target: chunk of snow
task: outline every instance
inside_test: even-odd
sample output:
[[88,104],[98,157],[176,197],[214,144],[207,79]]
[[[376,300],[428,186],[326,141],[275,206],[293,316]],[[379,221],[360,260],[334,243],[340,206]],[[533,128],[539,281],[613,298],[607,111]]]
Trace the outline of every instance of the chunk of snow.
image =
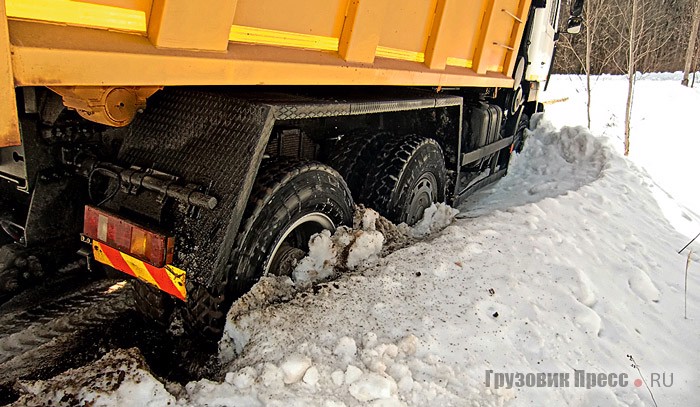
[[311,367],[312,362],[311,359],[306,356],[299,354],[293,354],[289,356],[281,363],[280,368],[284,376],[284,383],[287,384],[295,383],[302,379],[307,370]]
[[382,250],[384,239],[383,234],[377,231],[360,231],[354,242],[351,244],[348,255],[346,264],[349,270],[353,270],[362,264],[376,262]]
[[263,384],[267,387],[272,388],[280,388],[284,386],[285,374],[279,367],[274,364],[270,363],[266,363],[263,367],[261,375],[261,379]]
[[366,209],[363,215],[362,222],[362,229],[366,231],[376,231],[376,223],[379,218],[379,213],[374,210],[370,209]]
[[441,230],[450,225],[454,221],[455,217],[459,212],[459,210],[455,209],[444,203],[434,203],[424,211],[423,218],[418,223],[411,228],[411,234],[416,237],[422,237]]
[[418,339],[414,334],[410,334],[405,337],[399,342],[398,346],[399,350],[403,352],[408,355],[412,355],[416,353],[419,343]]
[[347,337],[341,337],[338,341],[333,351],[333,354],[340,357],[344,359],[349,359],[353,357],[357,352],[357,347],[356,343],[353,338]]
[[238,371],[234,373],[235,372],[230,372],[226,374],[225,381],[235,386],[239,389],[245,389],[250,387],[254,382],[257,376],[256,370],[251,366],[246,366]]
[[348,365],[348,366],[345,373],[345,383],[347,384],[351,384],[358,380],[362,375],[363,371],[356,367],[352,365]]
[[339,370],[337,370],[332,373],[331,374],[331,379],[336,386],[340,386],[344,383],[345,375],[346,374]]
[[308,255],[301,259],[293,271],[293,278],[295,282],[302,284],[314,282],[326,278],[332,274],[336,263],[337,251],[336,247],[331,238],[331,234],[329,230],[325,230],[313,236],[309,242],[309,251]]
[[317,384],[320,378],[320,375],[318,370],[316,366],[311,366],[305,373],[303,377],[303,382],[309,385],[313,386]]
[[396,383],[390,378],[385,377],[375,373],[368,373],[362,375],[359,379],[351,384],[348,389],[351,395],[360,402],[366,402],[378,399],[385,399],[391,397],[392,393],[396,388]]

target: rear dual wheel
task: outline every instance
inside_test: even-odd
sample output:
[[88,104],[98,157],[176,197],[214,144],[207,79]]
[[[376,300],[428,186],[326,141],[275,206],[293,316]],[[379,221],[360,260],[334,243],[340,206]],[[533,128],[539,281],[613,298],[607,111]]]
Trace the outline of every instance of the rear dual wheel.
[[390,220],[396,223],[405,222],[411,226],[422,218],[424,210],[433,203],[445,201],[446,172],[443,153],[439,144],[434,140],[423,136],[413,135],[398,137],[388,132],[374,132],[363,130],[345,135],[337,144],[333,153],[329,158],[329,162],[346,180],[356,201],[374,209]]
[[385,144],[380,152],[374,166],[368,172],[363,189],[363,198],[366,205],[377,210],[384,216],[395,223],[405,222],[411,226],[422,219],[424,211],[434,203],[445,201],[446,171],[443,152],[439,144],[435,140],[422,136],[412,135],[405,138],[392,140]]
[[[353,215],[353,201],[350,190],[339,173],[324,164],[285,159],[270,159],[262,164],[231,253],[227,267],[227,282],[224,286],[211,288],[191,280],[187,282],[188,302],[183,306],[177,301],[175,308],[181,308],[186,332],[207,340],[218,340],[221,336],[227,312],[234,300],[247,292],[260,277],[266,274],[291,275],[295,263],[308,252],[308,243],[311,236],[325,229],[333,230],[340,224],[351,224]],[[446,173],[442,149],[435,140],[419,136],[396,138],[381,134],[356,149],[346,146],[343,171],[367,205],[374,208],[394,222],[416,223],[432,203],[444,201]],[[172,300],[164,294],[149,287],[141,287],[137,292],[137,304],[145,314],[159,320],[167,319]],[[357,138],[347,144],[360,145]]]

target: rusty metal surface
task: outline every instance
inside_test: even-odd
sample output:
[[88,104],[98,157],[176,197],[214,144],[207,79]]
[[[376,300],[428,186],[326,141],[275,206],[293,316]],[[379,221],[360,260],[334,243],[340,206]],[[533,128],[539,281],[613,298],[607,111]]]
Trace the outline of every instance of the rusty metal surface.
[[111,86],[89,87],[61,87],[51,86],[51,90],[62,96],[63,104],[70,109],[76,111],[85,119],[93,122],[116,127],[123,127],[129,124],[138,112],[146,107],[146,99],[159,90],[161,87],[115,87]]

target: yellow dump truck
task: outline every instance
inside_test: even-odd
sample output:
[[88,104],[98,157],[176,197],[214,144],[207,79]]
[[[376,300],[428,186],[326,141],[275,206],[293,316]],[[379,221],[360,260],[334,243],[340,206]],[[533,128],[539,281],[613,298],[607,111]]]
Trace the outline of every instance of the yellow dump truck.
[[[537,111],[537,96],[550,71],[560,18],[560,0],[4,0],[0,5],[0,226],[0,291],[9,292],[30,284],[54,262],[80,249],[92,268],[107,266],[136,277],[136,303],[143,312],[163,321],[174,311],[181,314],[188,330],[211,336],[220,334],[227,306],[264,274],[290,275],[297,261],[306,254],[312,234],[352,222],[354,203],[373,207],[394,222],[416,223],[430,204],[444,201],[456,205],[474,190],[505,175],[511,153],[520,148],[528,116]],[[581,0],[574,0],[571,6],[567,32],[580,30]]]

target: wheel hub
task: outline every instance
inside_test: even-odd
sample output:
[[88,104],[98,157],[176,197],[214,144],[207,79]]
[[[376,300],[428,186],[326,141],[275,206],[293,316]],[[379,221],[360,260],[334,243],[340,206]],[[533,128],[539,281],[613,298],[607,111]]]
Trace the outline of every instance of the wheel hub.
[[433,203],[436,201],[437,196],[436,192],[437,186],[437,181],[432,173],[424,173],[417,181],[412,191],[406,216],[406,223],[412,225],[418,222],[423,216],[424,211]]
[[270,268],[270,273],[281,276],[291,276],[294,269],[299,260],[306,256],[307,252],[301,249],[284,244],[278,251],[273,259]]
[[327,229],[331,231],[331,233],[335,231],[335,226],[332,220],[326,215],[320,212],[315,212],[304,215],[285,228],[276,241],[269,255],[264,268],[264,275],[271,274],[281,276],[291,276],[297,262],[307,255],[309,250],[308,246],[309,240],[313,235]]

